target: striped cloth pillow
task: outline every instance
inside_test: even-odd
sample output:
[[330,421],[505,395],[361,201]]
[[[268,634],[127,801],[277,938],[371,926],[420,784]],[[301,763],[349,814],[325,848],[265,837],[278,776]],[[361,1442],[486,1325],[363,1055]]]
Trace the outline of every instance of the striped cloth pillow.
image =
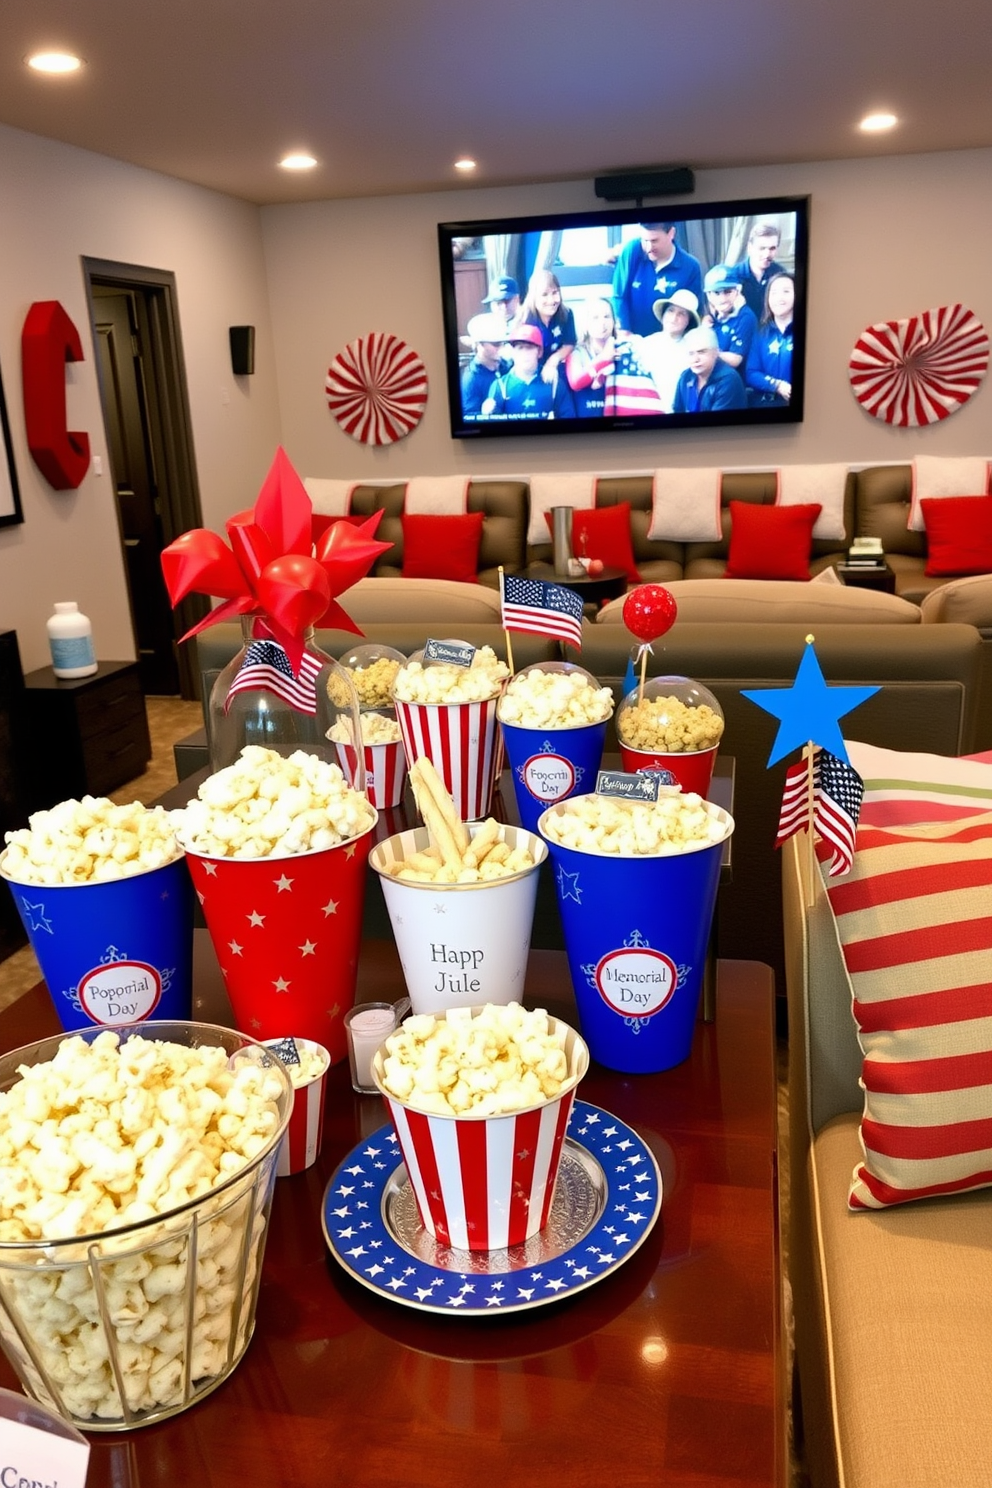
[[851,763],[864,782],[865,790],[859,820],[864,826],[890,826],[920,822],[957,820],[969,814],[992,810],[992,758],[989,754],[967,758],[958,758],[919,753],[905,753],[852,741],[845,741]]
[[855,1169],[848,1202],[852,1209],[880,1208],[914,1199],[950,1194],[992,1185],[992,810],[955,820],[879,828],[861,825],[853,869],[842,883],[825,880],[854,994],[853,1009],[863,1053],[864,1113],[860,1130],[865,1160]]

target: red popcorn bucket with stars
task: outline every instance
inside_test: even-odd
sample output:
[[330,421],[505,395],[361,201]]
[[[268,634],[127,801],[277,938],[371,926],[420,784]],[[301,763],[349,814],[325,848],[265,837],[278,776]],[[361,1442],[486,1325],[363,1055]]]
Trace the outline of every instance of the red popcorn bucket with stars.
[[489,1251],[520,1245],[548,1224],[561,1159],[563,1143],[577,1087],[588,1068],[589,1052],[579,1033],[550,1015],[547,1024],[566,1054],[568,1075],[557,1097],[512,1114],[487,1116],[429,1114],[390,1094],[383,1084],[383,1049],[375,1054],[372,1065],[373,1079],[387,1103],[423,1226],[441,1244],[465,1251]]
[[[395,808],[401,804],[407,777],[407,763],[405,749],[401,740],[379,744],[364,744],[363,749],[365,773],[365,792],[372,806],[381,810]],[[354,786],[357,769],[357,751],[354,746],[337,742],[335,746],[338,762],[349,784]]]
[[430,759],[452,797],[456,811],[464,821],[480,820],[489,814],[495,785],[502,762],[502,749],[496,716],[499,695],[483,701],[446,704],[424,704],[395,700],[395,708],[409,765],[424,755]]
[[248,859],[213,857],[188,851],[186,859],[218,960],[238,1028],[260,1041],[282,1037],[287,1029],[326,1048],[333,1064],[347,1057],[347,1041],[343,1018],[354,1002],[368,857],[374,837],[374,823],[364,834],[326,849],[289,856]]

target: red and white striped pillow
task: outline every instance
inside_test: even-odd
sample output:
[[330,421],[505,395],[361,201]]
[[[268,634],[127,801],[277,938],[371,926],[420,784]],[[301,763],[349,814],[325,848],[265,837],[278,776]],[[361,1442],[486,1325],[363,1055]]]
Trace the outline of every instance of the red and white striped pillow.
[[951,1194],[992,1184],[992,813],[991,809],[954,820],[859,828],[854,866],[847,879],[827,887],[854,996],[853,1010],[864,1055],[865,1106],[861,1129],[865,1160],[855,1169],[849,1199],[851,1209],[880,1208],[918,1198]]

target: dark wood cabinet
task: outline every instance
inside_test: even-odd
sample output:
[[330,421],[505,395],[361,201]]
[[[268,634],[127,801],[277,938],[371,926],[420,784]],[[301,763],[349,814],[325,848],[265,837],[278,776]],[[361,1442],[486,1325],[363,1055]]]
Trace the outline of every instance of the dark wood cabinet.
[[[25,826],[30,800],[28,780],[24,698],[25,691],[16,633],[12,630],[0,631],[0,851],[4,850],[4,833]],[[0,961],[24,944],[26,937],[12,897],[5,884],[0,883]]]
[[77,679],[58,679],[48,666],[25,676],[25,706],[31,741],[32,809],[41,809],[71,797],[106,795],[141,774],[150,760],[151,750],[144,696],[137,662],[100,662],[94,675]]

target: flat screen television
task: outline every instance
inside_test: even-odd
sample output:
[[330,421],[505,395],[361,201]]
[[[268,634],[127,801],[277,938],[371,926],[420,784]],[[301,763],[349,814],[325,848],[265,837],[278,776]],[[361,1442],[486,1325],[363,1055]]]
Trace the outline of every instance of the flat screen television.
[[705,204],[642,207],[439,224],[439,240],[447,377],[452,435],[457,438],[792,423],[803,419],[806,330],[809,200],[804,197],[774,197]]

